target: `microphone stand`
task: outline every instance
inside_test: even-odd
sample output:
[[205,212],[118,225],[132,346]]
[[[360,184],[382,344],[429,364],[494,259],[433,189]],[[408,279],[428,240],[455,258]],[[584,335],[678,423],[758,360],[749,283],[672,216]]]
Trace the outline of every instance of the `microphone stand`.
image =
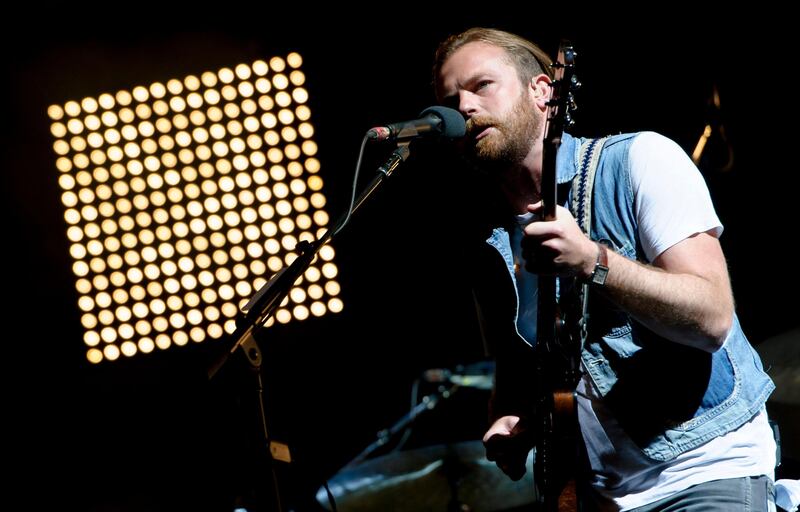
[[[236,329],[229,338],[228,346],[212,364],[207,373],[209,380],[213,379],[234,353],[241,348],[255,376],[264,439],[268,445],[271,458],[290,463],[292,459],[288,445],[272,440],[268,434],[261,375],[262,354],[254,336],[260,330],[288,294],[294,284],[306,270],[321,248],[332,240],[348,221],[352,212],[356,211],[378,188],[410,154],[408,140],[400,143],[383,165],[378,167],[376,175],[355,201],[352,208],[338,218],[333,228],[325,232],[323,236],[313,242],[303,241],[298,243],[296,249],[300,254],[289,266],[282,269],[271,278],[250,300],[238,314],[236,320]],[[283,512],[275,467],[271,465],[272,478],[278,512]]]

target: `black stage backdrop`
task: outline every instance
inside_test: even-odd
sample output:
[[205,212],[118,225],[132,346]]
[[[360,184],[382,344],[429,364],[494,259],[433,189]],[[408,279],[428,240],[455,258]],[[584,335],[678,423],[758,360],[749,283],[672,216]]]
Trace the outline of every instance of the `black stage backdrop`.
[[[295,51],[302,53],[330,214],[345,207],[361,136],[371,126],[409,119],[434,102],[429,83],[433,49],[445,35],[472,26],[492,26],[518,32],[554,50],[560,38],[570,38],[579,50],[578,73],[583,83],[574,133],[587,136],[650,129],[672,137],[689,152],[709,119],[708,100],[715,83],[722,97],[721,116],[736,158],[733,170],[725,174],[703,169],[726,229],[722,239],[729,261],[740,317],[754,345],[795,327],[796,284],[793,140],[772,141],[791,101],[791,91],[784,92],[782,60],[789,58],[780,27],[765,27],[773,35],[754,42],[741,40],[743,23],[731,21],[732,12],[649,14],[636,23],[600,22],[604,13],[537,12],[498,5],[495,13],[455,14],[393,4],[378,16],[373,5],[357,15],[354,7],[320,11],[301,7],[277,10],[232,5],[208,7],[164,14],[158,5],[137,6],[130,14],[44,8],[6,20],[18,28],[4,33],[2,204],[4,303],[4,437],[15,482],[1,498],[37,509],[47,500],[78,510],[232,510],[235,503],[269,509],[271,491],[264,458],[251,429],[257,410],[248,397],[253,385],[240,360],[235,360],[209,385],[204,372],[223,342],[208,342],[94,366],[86,361],[46,111],[48,105]],[[259,336],[270,434],[290,444],[296,462],[277,469],[286,509],[313,510],[318,486],[408,411],[412,383],[425,370],[479,362],[484,356],[459,244],[471,192],[463,174],[445,166],[433,147],[423,144],[335,241],[344,312],[263,331]],[[418,422],[410,447],[480,438],[488,391],[468,388]],[[369,147],[363,173],[368,177],[393,148],[379,144]]]

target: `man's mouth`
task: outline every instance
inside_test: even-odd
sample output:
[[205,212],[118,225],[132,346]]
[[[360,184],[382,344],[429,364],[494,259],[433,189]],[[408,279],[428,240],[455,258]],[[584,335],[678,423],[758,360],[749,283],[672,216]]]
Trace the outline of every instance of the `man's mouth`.
[[481,140],[483,138],[488,135],[489,131],[493,128],[490,124],[489,126],[484,126],[476,128],[473,132],[473,137],[475,141]]
[[468,122],[467,126],[467,130],[468,138],[473,141],[477,141],[486,136],[493,125],[485,121],[479,124],[473,119]]

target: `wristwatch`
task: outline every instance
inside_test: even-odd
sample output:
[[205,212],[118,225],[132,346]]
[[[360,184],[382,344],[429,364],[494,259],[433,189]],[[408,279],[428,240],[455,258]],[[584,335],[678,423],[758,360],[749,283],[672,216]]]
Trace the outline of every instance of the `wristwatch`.
[[608,256],[607,252],[608,250],[604,244],[600,243],[595,243],[598,247],[598,256],[593,271],[586,281],[590,284],[600,286],[604,285],[609,271],[608,264]]

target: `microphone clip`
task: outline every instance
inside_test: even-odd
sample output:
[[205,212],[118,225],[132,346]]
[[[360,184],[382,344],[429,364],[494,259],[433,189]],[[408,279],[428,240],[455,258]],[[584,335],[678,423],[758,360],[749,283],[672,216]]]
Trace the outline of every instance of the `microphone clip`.
[[401,142],[391,154],[387,161],[377,168],[377,171],[387,177],[389,177],[398,166],[407,159],[410,154],[409,146],[409,142]]

